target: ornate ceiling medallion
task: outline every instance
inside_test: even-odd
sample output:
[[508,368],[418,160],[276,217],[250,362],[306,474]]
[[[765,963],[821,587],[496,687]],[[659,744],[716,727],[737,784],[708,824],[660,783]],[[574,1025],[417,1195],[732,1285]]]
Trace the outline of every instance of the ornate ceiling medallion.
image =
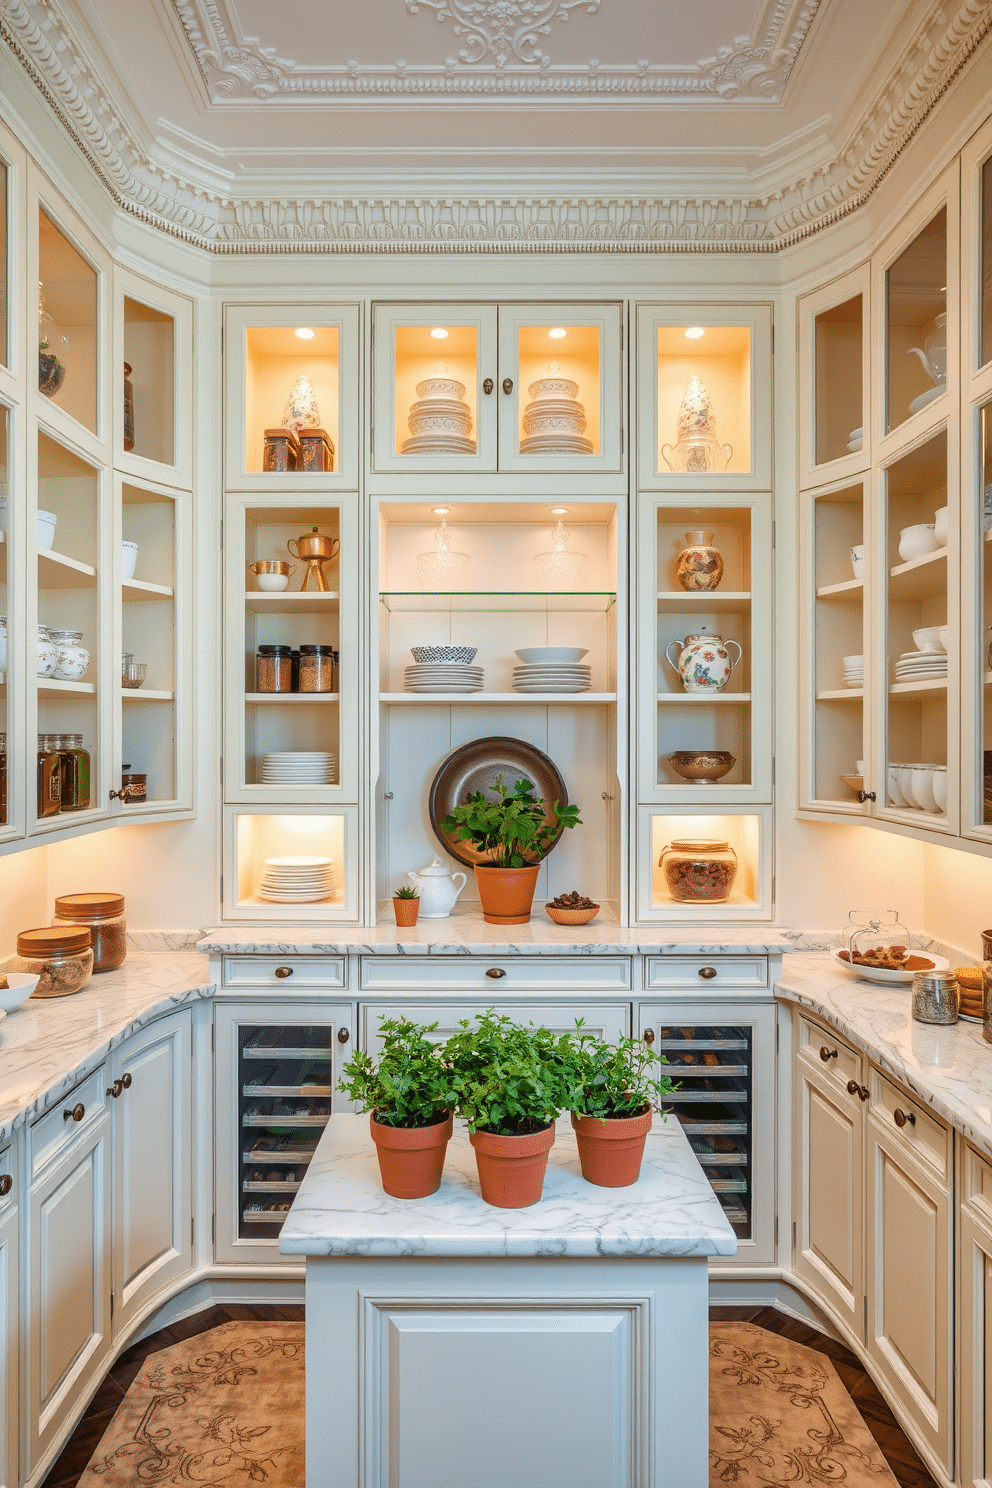
[[572,12],[579,9],[594,15],[599,9],[601,0],[406,0],[406,10],[415,16],[425,7],[434,11],[438,22],[453,21],[454,35],[466,37],[466,44],[457,56],[463,64],[480,63],[490,56],[499,70],[514,60],[522,63],[547,66],[551,59],[540,49],[538,37],[549,35],[553,21],[567,22]]

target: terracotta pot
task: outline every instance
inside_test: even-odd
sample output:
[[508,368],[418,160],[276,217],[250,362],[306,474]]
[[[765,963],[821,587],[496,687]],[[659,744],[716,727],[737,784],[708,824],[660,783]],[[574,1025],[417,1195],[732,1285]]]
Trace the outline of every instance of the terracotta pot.
[[476,864],[475,873],[485,922],[495,924],[521,924],[529,922],[539,868],[537,864],[519,868],[489,867]]
[[475,1151],[483,1199],[494,1207],[509,1208],[527,1207],[540,1201],[549,1152],[555,1141],[555,1128],[553,1123],[543,1130],[525,1135],[502,1135],[485,1131],[477,1131],[469,1136]]
[[417,924],[420,904],[419,898],[407,899],[402,899],[394,897],[392,901],[396,925],[400,927],[411,927]]
[[571,1119],[576,1135],[582,1173],[586,1181],[594,1185],[613,1188],[630,1186],[637,1183],[647,1134],[652,1126],[653,1113],[650,1106],[644,1113],[627,1118],[609,1119],[604,1123],[595,1117],[571,1115]]
[[427,1127],[408,1128],[394,1127],[378,1123],[372,1114],[370,1118],[370,1131],[376,1147],[383,1190],[393,1197],[408,1199],[425,1197],[435,1192],[440,1185],[447,1144],[453,1131],[453,1119],[450,1114],[446,1120]]

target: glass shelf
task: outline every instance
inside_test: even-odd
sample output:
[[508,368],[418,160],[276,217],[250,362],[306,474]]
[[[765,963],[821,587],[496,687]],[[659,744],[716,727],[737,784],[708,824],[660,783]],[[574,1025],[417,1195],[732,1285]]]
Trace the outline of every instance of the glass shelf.
[[414,591],[382,591],[379,597],[384,608],[391,613],[569,613],[607,613],[616,605],[616,591],[582,591],[551,593],[535,591],[445,591],[433,593]]

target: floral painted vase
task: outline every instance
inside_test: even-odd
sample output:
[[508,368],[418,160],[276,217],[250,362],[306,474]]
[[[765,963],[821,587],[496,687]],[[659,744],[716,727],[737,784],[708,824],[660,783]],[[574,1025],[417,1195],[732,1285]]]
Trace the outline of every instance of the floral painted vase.
[[[732,639],[725,642],[717,635],[704,631],[687,637],[681,642],[673,640],[665,650],[665,658],[679,675],[686,692],[719,692],[724,688],[734,668],[742,659],[742,647]],[[679,650],[678,661],[673,660],[671,653],[673,646]],[[737,656],[732,662],[728,647],[736,648]]]
[[692,592],[705,592],[717,588],[724,574],[724,561],[718,550],[712,546],[713,532],[690,531],[685,534],[686,546],[678,555],[676,562],[676,576],[681,589]]

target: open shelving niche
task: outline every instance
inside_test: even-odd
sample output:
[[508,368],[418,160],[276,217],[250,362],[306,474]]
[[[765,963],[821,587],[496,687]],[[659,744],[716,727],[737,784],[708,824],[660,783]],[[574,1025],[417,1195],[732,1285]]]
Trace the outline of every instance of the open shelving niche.
[[[432,830],[427,807],[431,782],[447,754],[477,738],[505,736],[522,739],[546,753],[561,771],[571,801],[580,805],[583,825],[565,836],[541,866],[534,904],[576,888],[618,917],[622,891],[621,836],[626,749],[621,656],[625,654],[625,594],[618,587],[618,529],[624,518],[614,503],[573,500],[563,504],[570,551],[587,555],[581,589],[553,593],[536,588],[534,558],[550,549],[558,515],[553,502],[460,502],[447,507],[452,550],[468,554],[466,588],[443,593],[418,588],[417,555],[432,551],[440,517],[424,502],[384,502],[379,505],[378,717],[372,751],[380,767],[375,789],[377,841],[375,894],[380,914],[391,914],[387,901],[409,870],[418,870],[436,856],[453,872],[464,866],[448,854]],[[517,649],[537,645],[585,646],[592,672],[590,693],[525,695],[511,690]],[[474,664],[484,667],[484,691],[464,694],[410,694],[404,690],[404,668],[412,663],[411,646],[457,644],[478,647]],[[458,909],[479,908],[471,870]]]
[[[300,923],[359,922],[358,807],[353,805],[334,808],[287,806],[225,807],[224,858],[222,885],[222,913],[225,921],[243,920]],[[279,903],[264,899],[258,893],[267,857],[313,855],[334,860],[335,893],[317,902]]]
[[[639,923],[770,921],[774,916],[773,839],[773,807],[763,806],[750,811],[714,811],[698,805],[680,806],[674,810],[641,804],[638,808],[637,838],[639,859],[637,877],[637,919]],[[674,839],[708,839],[728,842],[738,858],[737,876],[727,903],[689,903],[673,900],[659,862],[664,850]]]

